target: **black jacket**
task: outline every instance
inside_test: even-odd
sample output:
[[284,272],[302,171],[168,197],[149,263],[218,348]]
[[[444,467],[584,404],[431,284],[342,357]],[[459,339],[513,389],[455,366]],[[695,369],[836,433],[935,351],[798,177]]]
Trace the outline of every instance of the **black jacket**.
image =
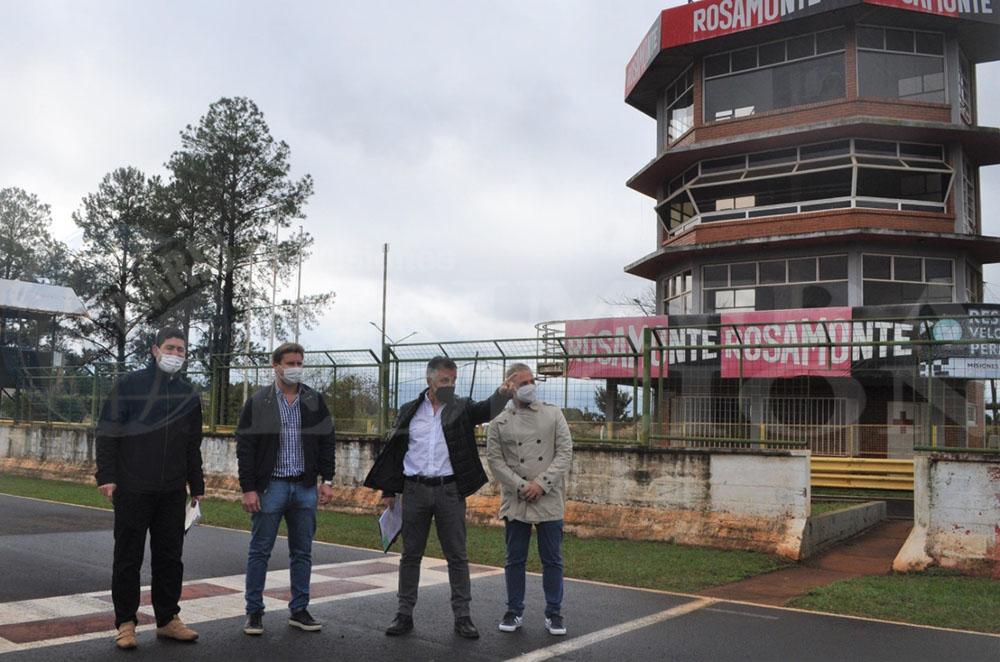
[[[276,390],[273,383],[252,396],[244,405],[236,432],[239,481],[243,492],[263,492],[269,484],[276,463],[280,440],[281,422]],[[333,422],[325,401],[315,390],[300,383],[299,399],[301,422],[301,433],[304,457],[304,485],[315,486],[317,473],[325,480],[333,479],[335,471],[335,436]]]
[[156,493],[183,490],[186,482],[192,496],[203,495],[205,490],[201,457],[202,429],[202,410],[200,397],[189,383],[177,376],[170,376],[151,363],[147,368],[126,374],[117,380],[103,406],[97,429],[96,458],[97,470],[95,474],[98,485],[115,483],[117,488],[146,493]]
[[[489,421],[502,410],[510,396],[501,394],[497,390],[488,400],[476,402],[468,398],[459,398],[445,407],[441,415],[442,426],[459,493],[464,497],[474,493],[488,481],[478,453],[474,430],[475,426]],[[386,445],[380,453],[364,482],[364,486],[381,490],[387,496],[403,492],[403,460],[409,445],[409,423],[426,396],[426,388],[418,398],[403,405],[400,409],[396,424]]]

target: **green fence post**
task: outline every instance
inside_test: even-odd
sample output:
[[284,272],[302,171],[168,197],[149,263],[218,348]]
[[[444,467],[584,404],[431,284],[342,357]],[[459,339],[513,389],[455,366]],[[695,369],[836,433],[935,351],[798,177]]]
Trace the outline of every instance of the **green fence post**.
[[389,346],[383,343],[382,350],[382,360],[380,365],[379,378],[380,400],[379,423],[379,434],[382,439],[386,439],[388,427],[389,409],[389,381],[388,376]]
[[210,361],[211,368],[210,375],[210,390],[209,388],[210,400],[209,406],[210,414],[209,429],[212,434],[216,434],[217,426],[218,402],[219,397],[217,392],[220,386],[218,382],[218,371],[214,361]]
[[393,368],[393,376],[392,385],[390,389],[392,400],[392,409],[398,409],[399,373],[400,361],[395,361]]
[[927,439],[925,439],[925,444],[929,441],[933,441],[932,446],[937,446],[936,431],[932,424],[934,416],[933,417],[934,399],[933,394],[934,384],[932,375],[933,373],[933,340],[930,340],[927,345],[928,355],[926,363],[927,375],[927,395],[925,396],[927,413],[926,414]]
[[643,328],[643,345],[642,349],[643,371],[643,380],[642,429],[640,441],[643,445],[650,445],[651,441],[651,384],[652,380],[651,361],[652,329],[647,326]]
[[92,425],[96,426],[97,422],[97,410],[99,369],[95,364],[92,381],[91,404],[91,413],[90,420]]

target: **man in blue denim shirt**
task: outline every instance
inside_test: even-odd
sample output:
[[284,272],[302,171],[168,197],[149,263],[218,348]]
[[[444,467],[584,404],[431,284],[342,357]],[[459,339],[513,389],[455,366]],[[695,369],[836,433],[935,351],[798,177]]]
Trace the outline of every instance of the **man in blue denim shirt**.
[[[243,509],[252,515],[252,534],[248,555],[246,578],[246,620],[243,632],[253,635],[263,634],[263,595],[268,563],[281,519],[285,519],[288,531],[290,589],[291,593],[289,625],[308,631],[319,631],[322,625],[307,612],[311,571],[311,548],[316,526],[317,504],[328,503],[333,494],[332,483],[335,467],[334,426],[329,411],[321,395],[302,383],[304,348],[296,343],[285,343],[275,349],[271,357],[276,379],[273,385],[258,391],[244,406],[236,433],[238,466]],[[317,476],[321,476],[322,482],[317,489]]]

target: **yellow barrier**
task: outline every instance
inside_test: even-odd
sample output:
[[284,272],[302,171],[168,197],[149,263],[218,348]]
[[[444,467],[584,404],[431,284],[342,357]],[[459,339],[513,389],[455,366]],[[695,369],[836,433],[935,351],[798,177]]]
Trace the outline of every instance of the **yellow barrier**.
[[856,488],[913,491],[913,461],[906,459],[877,459],[822,457],[812,456],[811,461],[811,483],[813,487]]

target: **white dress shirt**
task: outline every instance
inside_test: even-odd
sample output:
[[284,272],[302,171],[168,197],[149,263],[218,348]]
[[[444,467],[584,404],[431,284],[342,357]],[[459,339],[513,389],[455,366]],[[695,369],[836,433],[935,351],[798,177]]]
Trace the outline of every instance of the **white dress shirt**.
[[403,461],[403,473],[408,476],[417,475],[433,477],[454,475],[443,430],[441,417],[447,405],[441,406],[436,413],[427,395],[409,423],[409,445]]

